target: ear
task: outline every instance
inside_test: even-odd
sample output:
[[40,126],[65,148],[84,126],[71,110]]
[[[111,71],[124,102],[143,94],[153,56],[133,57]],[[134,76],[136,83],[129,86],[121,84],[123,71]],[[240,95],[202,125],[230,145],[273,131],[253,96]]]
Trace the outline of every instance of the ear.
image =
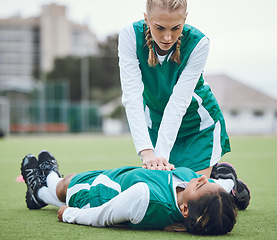
[[185,14],[185,21],[186,21],[188,13],[187,11]]
[[180,209],[183,216],[186,218],[189,216],[189,212],[188,207],[186,203],[182,203],[184,204],[180,205]]
[[144,14],[144,19],[147,25],[149,26],[148,21],[148,15],[145,11]]

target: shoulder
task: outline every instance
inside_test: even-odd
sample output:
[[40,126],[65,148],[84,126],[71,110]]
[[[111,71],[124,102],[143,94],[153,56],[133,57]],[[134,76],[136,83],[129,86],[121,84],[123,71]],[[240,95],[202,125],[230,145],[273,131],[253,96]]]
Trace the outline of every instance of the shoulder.
[[134,31],[133,24],[128,24],[130,25],[126,25],[121,31],[120,30],[119,37],[125,37],[129,36],[134,35]]
[[129,24],[122,29],[119,34],[119,51],[125,51],[127,47],[129,49],[132,45],[132,47],[135,46],[136,41],[136,37],[134,29],[132,24]]
[[146,27],[146,25],[145,20],[141,20],[133,23],[133,28],[136,30],[134,31],[138,31],[143,32],[145,27]]
[[198,57],[199,56],[198,52],[208,52],[209,50],[210,43],[209,39],[206,35],[196,28],[190,25],[188,25],[186,24],[183,29],[182,34],[182,45],[181,45],[184,50],[186,50],[188,46],[191,46],[192,48],[192,53],[197,53]]
[[188,173],[186,174],[191,173],[196,173],[194,171],[189,168],[185,167],[178,167],[173,170],[172,171],[173,173],[177,172]]
[[196,173],[192,170],[188,168],[184,167],[179,167],[175,169],[171,172],[174,174],[178,177],[184,181],[189,181],[193,178],[198,178],[200,175]]
[[205,36],[205,34],[198,29],[190,25],[186,24],[185,23],[182,34],[185,35],[192,35],[197,36],[201,38]]
[[146,25],[145,21],[144,20],[140,20],[140,21],[135,22],[126,26],[121,30],[119,34],[120,36],[135,35],[135,32],[143,32]]
[[[128,47],[128,49],[131,45],[133,47],[138,45],[140,46],[144,46],[145,44],[145,28],[147,27],[145,21],[143,20],[139,20],[141,21],[134,22],[134,23],[127,26],[122,29],[119,35],[119,46],[121,46]],[[120,47],[120,51],[121,50],[123,49]]]

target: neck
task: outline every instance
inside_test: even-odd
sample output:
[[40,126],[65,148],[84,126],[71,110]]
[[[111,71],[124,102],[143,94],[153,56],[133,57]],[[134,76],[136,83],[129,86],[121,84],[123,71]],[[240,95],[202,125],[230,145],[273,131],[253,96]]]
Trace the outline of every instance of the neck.
[[163,56],[167,54],[168,52],[169,51],[165,51],[159,48],[159,47],[155,42],[155,45],[156,51],[158,55]]
[[176,188],[177,198],[177,204],[179,208],[180,206],[181,204],[182,206],[183,200],[182,202],[182,197],[185,189],[180,187],[178,187]]

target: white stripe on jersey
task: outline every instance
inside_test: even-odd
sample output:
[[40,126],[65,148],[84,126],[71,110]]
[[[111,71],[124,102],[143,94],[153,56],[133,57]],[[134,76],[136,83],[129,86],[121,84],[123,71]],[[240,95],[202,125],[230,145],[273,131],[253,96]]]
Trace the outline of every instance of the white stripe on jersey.
[[213,149],[210,164],[210,166],[212,166],[214,165],[220,160],[222,152],[221,141],[221,128],[220,121],[219,121],[215,124],[215,128],[213,132]]
[[82,184],[76,184],[72,187],[67,189],[66,200],[66,205],[68,205],[69,201],[70,198],[72,198],[70,197],[76,193],[81,190],[90,190],[90,185],[86,183]]
[[121,190],[121,186],[117,183],[111,180],[108,176],[101,174],[99,176],[95,178],[95,179],[91,185],[91,186],[95,186],[99,184],[102,184],[119,192],[120,194]]
[[197,111],[201,119],[200,124],[200,131],[209,127],[213,125],[214,123],[214,121],[207,110],[206,110],[202,104],[203,100],[194,92],[193,95],[193,97],[197,100],[199,107]]
[[[90,190],[91,187],[100,184],[106,185],[105,186],[113,189],[120,193],[121,193],[121,188],[119,184],[111,180],[108,176],[101,174],[95,178],[95,179],[90,186],[88,183],[80,184],[76,184],[72,187],[67,189],[66,202],[67,206],[72,195],[76,194],[78,191],[83,190]],[[84,208],[86,207],[85,205]]]

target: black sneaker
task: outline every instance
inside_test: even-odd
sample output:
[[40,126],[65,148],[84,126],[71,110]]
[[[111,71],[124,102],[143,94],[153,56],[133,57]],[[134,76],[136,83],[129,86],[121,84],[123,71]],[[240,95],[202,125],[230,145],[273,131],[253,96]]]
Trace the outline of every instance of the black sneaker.
[[37,160],[35,156],[31,154],[29,154],[23,158],[23,160],[21,164],[21,173],[26,184],[27,185],[26,200],[27,207],[30,209],[39,209],[47,205],[38,196],[38,191],[43,185],[39,177],[39,173],[38,164]]
[[217,178],[215,177],[217,170],[217,165],[219,164],[217,164],[213,166],[212,169],[210,176],[210,178],[215,179]]
[[237,179],[237,174],[234,168],[231,164],[227,163],[218,163],[213,167],[211,175],[211,178],[218,179],[220,178],[225,179],[233,179],[233,178]]
[[61,176],[59,170],[58,164],[56,160],[53,155],[49,152],[45,150],[44,150],[40,152],[38,156],[38,167],[41,172],[41,180],[43,184],[46,184],[46,179],[50,172],[53,171],[57,173],[60,178]]
[[236,179],[236,182],[234,187],[232,191],[233,197],[234,195],[234,200],[236,205],[239,210],[245,210],[248,206],[250,202],[251,197],[249,187],[248,189],[247,185],[240,180],[238,179]]
[[237,174],[234,168],[231,164],[227,163],[220,163],[215,166],[214,166],[212,171],[211,178],[217,179],[221,178],[222,179],[232,179],[234,182],[234,186],[231,192],[232,196],[234,197],[234,201],[236,205],[239,210],[245,210],[248,206],[250,202],[251,197],[250,195],[250,191],[246,184],[245,184],[240,180],[237,178]]

